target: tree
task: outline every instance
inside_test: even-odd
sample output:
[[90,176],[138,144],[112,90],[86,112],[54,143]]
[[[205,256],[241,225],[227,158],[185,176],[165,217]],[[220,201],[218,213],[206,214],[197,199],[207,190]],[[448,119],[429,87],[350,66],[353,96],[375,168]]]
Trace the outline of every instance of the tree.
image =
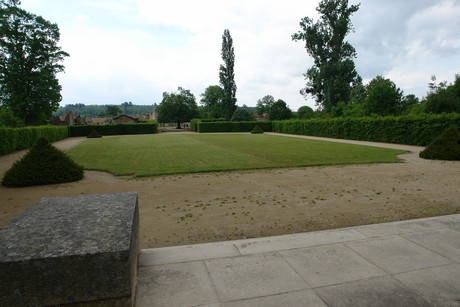
[[399,115],[402,109],[402,104],[403,92],[396,86],[394,82],[381,76],[377,76],[377,77],[370,81],[367,87],[367,96],[365,102],[365,108],[368,115],[374,114],[384,116],[395,115]]
[[219,85],[214,85],[212,86],[208,86],[205,90],[205,92],[201,94],[201,103],[203,104],[205,113],[209,118],[221,118],[226,116],[222,114],[223,109],[224,91]]
[[14,116],[13,112],[7,108],[5,107],[0,107],[0,127],[6,127],[11,128],[22,127],[23,125],[22,121]]
[[238,107],[236,111],[234,113],[231,118],[231,121],[239,122],[246,121],[254,121],[255,119],[253,114],[247,109],[243,107]]
[[220,70],[219,74],[220,84],[222,86],[224,95],[222,107],[222,114],[226,119],[230,119],[237,107],[236,102],[236,93],[237,87],[234,80],[235,75],[234,72],[234,66],[235,58],[234,51],[233,42],[232,38],[228,29],[225,29],[222,38],[222,47],[221,54],[224,64],[220,66]]
[[299,119],[306,119],[313,118],[314,114],[314,110],[308,106],[302,106],[298,109],[297,114]]
[[178,89],[176,92],[166,93],[168,92],[163,93],[163,97],[162,101],[156,110],[157,114],[157,118],[160,123],[164,123],[173,122],[177,123],[177,129],[181,129],[181,123],[190,121],[192,119],[198,116],[198,107],[194,95],[188,90],[183,89],[182,87],[178,87]]
[[354,5],[348,6],[348,0],[321,0],[317,9],[320,15],[320,19],[316,22],[312,19],[308,17],[304,17],[300,23],[301,31],[292,35],[292,40],[297,41],[301,40],[305,42],[305,47],[308,53],[314,59],[314,65],[308,69],[304,76],[307,81],[306,87],[300,91],[305,98],[309,95],[316,97],[317,105],[328,113],[339,101],[348,102],[350,99],[351,86],[359,81],[353,60],[356,56],[356,52],[353,46],[345,40],[346,35],[354,30],[350,19],[351,15],[359,10],[359,5]]
[[108,116],[116,116],[122,113],[122,111],[118,106],[112,105],[107,105],[105,114]]
[[271,107],[275,102],[275,101],[274,97],[270,95],[267,95],[257,101],[256,108],[257,114],[261,116],[265,113],[269,113],[268,112]]
[[292,112],[284,101],[280,99],[278,99],[271,107],[268,112],[269,120],[283,120],[290,119],[292,116]]
[[432,81],[429,85],[430,91],[424,100],[425,107],[425,111],[428,113],[440,114],[443,113],[460,113],[460,75],[456,75],[454,83],[448,85],[446,80],[436,85],[436,77],[432,75]]
[[20,1],[12,0],[8,1],[0,1],[0,103],[8,107],[16,117],[21,118],[25,124],[34,124],[43,123],[51,117],[52,112],[57,109],[62,98],[60,93],[61,89],[56,74],[64,71],[64,67],[61,63],[69,55],[58,46],[60,35],[58,26],[40,17],[19,8]]

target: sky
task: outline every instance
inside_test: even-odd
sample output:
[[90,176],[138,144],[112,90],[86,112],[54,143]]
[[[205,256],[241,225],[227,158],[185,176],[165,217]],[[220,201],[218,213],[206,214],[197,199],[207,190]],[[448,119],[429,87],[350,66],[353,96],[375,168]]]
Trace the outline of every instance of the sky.
[[[305,86],[304,73],[314,64],[304,48],[304,42],[293,42],[290,36],[300,30],[299,22],[305,16],[318,20],[317,6],[319,1],[293,0],[171,0],[163,1],[141,0],[22,0],[21,8],[59,25],[61,35],[60,46],[71,55],[64,62],[65,72],[58,75],[62,89],[62,105],[79,103],[90,104],[120,104],[127,101],[140,105],[148,105],[161,102],[163,93],[176,91],[179,86],[191,90],[199,104],[202,94],[209,85],[219,85],[219,68],[223,61],[221,57],[222,35],[225,29],[229,29],[235,49],[235,75],[237,105],[255,106],[258,100],[267,95],[284,100],[293,111],[304,105],[316,108],[314,97],[305,98],[298,92]],[[362,0],[358,11],[351,18],[355,31],[346,37],[357,51],[356,67],[365,84],[379,74],[390,79],[407,94],[414,94],[420,98],[426,95],[432,75],[436,75],[438,81],[453,82],[455,75],[460,73],[460,0]],[[350,5],[360,1],[349,0]]]

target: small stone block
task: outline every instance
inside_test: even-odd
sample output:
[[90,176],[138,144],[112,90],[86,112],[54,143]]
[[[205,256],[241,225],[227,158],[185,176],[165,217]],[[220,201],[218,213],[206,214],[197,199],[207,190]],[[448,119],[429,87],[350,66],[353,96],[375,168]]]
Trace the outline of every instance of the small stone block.
[[33,306],[75,304],[106,306],[130,306],[134,304],[137,269],[139,218],[137,192],[45,198],[34,205],[0,231],[0,306]]

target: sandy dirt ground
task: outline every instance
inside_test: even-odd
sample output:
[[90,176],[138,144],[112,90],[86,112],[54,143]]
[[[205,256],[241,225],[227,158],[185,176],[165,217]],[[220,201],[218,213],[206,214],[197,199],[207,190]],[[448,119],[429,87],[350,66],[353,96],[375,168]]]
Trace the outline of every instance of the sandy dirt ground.
[[[400,156],[402,163],[315,167],[163,176],[138,179],[127,177],[118,177],[102,172],[86,171],[83,180],[72,183],[22,188],[7,188],[0,185],[0,228],[41,198],[62,195],[91,194],[131,191],[139,192],[140,220],[140,236],[141,248],[147,248],[276,235],[424,217],[447,214],[460,213],[460,162],[420,160],[418,153],[422,148],[418,147],[377,143],[353,142],[353,143],[404,149],[412,152]],[[0,157],[0,177],[21,156],[25,153],[20,152]],[[72,138],[53,144],[65,151],[86,139]]]

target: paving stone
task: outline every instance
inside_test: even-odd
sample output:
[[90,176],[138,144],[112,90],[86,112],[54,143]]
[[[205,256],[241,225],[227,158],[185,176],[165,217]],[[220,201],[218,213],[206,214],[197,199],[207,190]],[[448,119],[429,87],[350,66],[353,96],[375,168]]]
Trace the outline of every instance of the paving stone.
[[236,256],[240,255],[235,246],[230,242],[220,242],[216,243],[209,243],[192,245],[147,249],[143,250],[139,258],[139,266],[146,266],[163,264],[183,262],[203,260],[217,258]]
[[414,271],[405,273],[397,274],[394,277],[401,281],[404,285],[418,293],[435,306],[460,306],[460,264],[452,264],[444,266]]
[[314,290],[328,306],[349,306],[355,307],[366,306],[383,307],[412,306],[423,307],[431,305],[418,295],[404,287],[404,286],[390,276],[382,276],[368,279],[350,282],[336,285],[317,288]]
[[460,262],[460,232],[452,229],[441,229],[437,230],[415,233],[411,234],[403,235],[403,237],[408,239],[433,251],[439,254],[456,262]]
[[150,306],[189,306],[210,304],[214,304],[219,302],[211,282],[205,266],[202,261],[185,263],[167,264],[159,266],[139,267],[136,303],[137,307]]
[[344,243],[353,250],[388,273],[392,274],[447,264],[452,262],[452,261],[414,243],[398,236],[375,238]]
[[291,306],[293,307],[298,306],[305,306],[326,307],[327,305],[311,290],[301,290],[303,291],[298,291],[281,294],[262,297],[251,299],[237,301],[224,303],[221,304],[222,307],[268,307]]
[[438,229],[446,226],[443,225],[434,218],[428,218],[424,219],[421,219],[405,221],[401,221],[371,225],[359,226],[353,228],[362,233],[368,237],[372,237],[387,236],[408,233],[427,230]]
[[243,242],[235,244],[241,254],[245,255],[269,252],[292,249],[321,245],[344,242],[366,238],[364,235],[353,229],[337,229],[339,230],[320,231],[314,232],[280,236],[245,240]]
[[282,293],[310,288],[287,263],[276,253],[269,254],[262,254],[229,258],[206,260],[205,262],[218,295],[221,301],[231,301]]
[[317,287],[345,282],[377,276],[385,275],[386,273],[372,264],[344,245],[342,244],[336,244],[279,252],[282,256],[310,286]]

